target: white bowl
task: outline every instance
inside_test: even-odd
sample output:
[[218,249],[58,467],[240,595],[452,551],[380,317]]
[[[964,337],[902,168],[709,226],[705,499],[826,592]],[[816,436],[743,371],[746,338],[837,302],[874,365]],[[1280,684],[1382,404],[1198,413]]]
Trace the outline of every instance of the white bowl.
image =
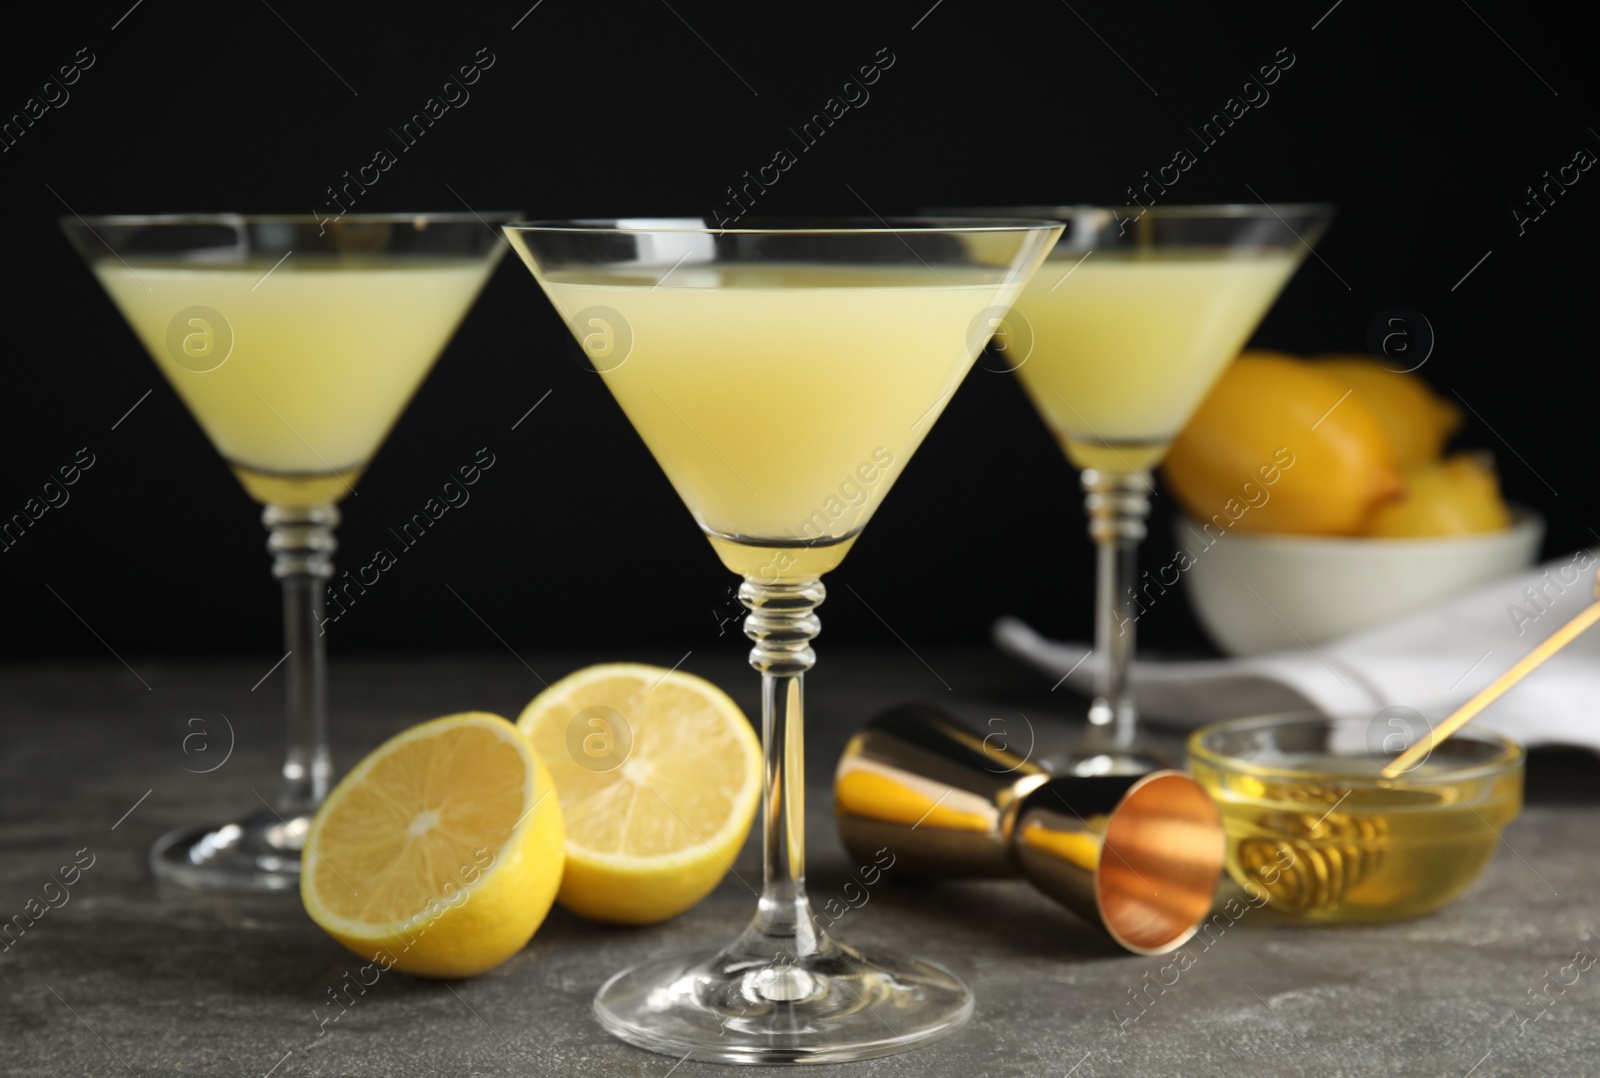
[[[1397,619],[1528,567],[1537,556],[1544,530],[1544,520],[1533,511],[1514,508],[1512,527],[1500,532],[1447,538],[1400,539],[1298,536],[1275,534],[1204,531],[1198,523],[1181,518],[1176,529],[1177,543],[1194,560],[1183,573],[1198,618],[1219,648],[1233,655],[1249,655],[1316,644]],[[1140,583],[1157,578],[1153,570]]]

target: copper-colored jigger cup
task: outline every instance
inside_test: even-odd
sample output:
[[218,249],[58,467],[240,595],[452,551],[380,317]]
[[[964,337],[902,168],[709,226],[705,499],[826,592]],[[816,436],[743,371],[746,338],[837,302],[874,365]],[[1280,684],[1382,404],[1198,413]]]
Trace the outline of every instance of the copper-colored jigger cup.
[[842,838],[852,854],[861,859],[886,848],[894,855],[897,875],[933,877],[1021,877],[1105,932],[1128,951],[1150,955],[1166,953],[1184,944],[1209,914],[1224,865],[1225,841],[1221,813],[1207,792],[1190,777],[1172,769],[1133,776],[1057,776],[1003,747],[998,736],[976,733],[933,707],[912,704],[891,708],[852,736],[835,771],[835,806]]

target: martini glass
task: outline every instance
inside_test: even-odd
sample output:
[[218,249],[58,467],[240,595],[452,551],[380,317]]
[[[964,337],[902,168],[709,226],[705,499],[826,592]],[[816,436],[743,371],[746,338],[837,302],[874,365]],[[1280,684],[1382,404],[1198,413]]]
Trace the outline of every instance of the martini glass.
[[332,772],[325,713],[324,591],[331,576],[339,502],[348,494],[461,320],[506,248],[492,227],[516,216],[459,214],[351,215],[327,222],[312,216],[219,215],[64,217],[62,228],[250,496],[262,505],[274,573],[283,586],[288,747],[277,797],[233,821],[172,831],[155,845],[149,859],[157,878],[209,890],[276,891],[298,887],[303,836],[329,787]]
[[823,573],[838,565],[967,372],[981,347],[1060,231],[1050,222],[912,219],[715,230],[696,220],[512,225],[506,233],[675,487],[725,566],[740,576],[751,665],[762,674],[764,880],[757,912],[742,936],[720,951],[653,960],[616,974],[601,987],[593,1006],[604,1027],[629,1043],[681,1058],[750,1063],[845,1061],[898,1052],[950,1033],[971,1015],[973,998],[963,982],[938,965],[895,955],[863,952],[832,939],[811,913],[804,871],[803,674],[813,665]]
[[1172,582],[1137,577],[1137,545],[1145,535],[1153,470],[1227,364],[1236,356],[1332,217],[1328,205],[1259,205],[1147,207],[1068,207],[986,210],[1062,221],[1065,234],[1014,305],[1028,329],[1014,327],[1007,361],[1081,477],[1098,560],[1094,646],[1096,694],[1088,713],[1088,729],[1073,753],[1071,768],[1079,774],[1136,774],[1166,766],[1141,735],[1129,682],[1138,612]]

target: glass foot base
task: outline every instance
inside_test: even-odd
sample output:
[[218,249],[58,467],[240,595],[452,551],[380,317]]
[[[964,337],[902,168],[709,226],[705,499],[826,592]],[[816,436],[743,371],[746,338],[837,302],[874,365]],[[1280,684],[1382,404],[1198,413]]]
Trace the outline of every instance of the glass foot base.
[[1085,749],[1073,754],[1067,769],[1072,774],[1080,776],[1126,776],[1139,775],[1169,768],[1173,765],[1157,753],[1136,744],[1132,749],[1097,752]]
[[301,848],[311,821],[310,815],[280,818],[277,814],[261,811],[227,824],[190,826],[170,832],[155,843],[149,857],[150,868],[158,879],[194,889],[237,892],[268,892],[294,890],[299,886]]
[[845,1062],[902,1052],[939,1039],[960,1027],[973,1014],[973,994],[954,974],[934,964],[896,956],[863,954],[847,946],[830,943],[824,952],[792,961],[754,956],[739,949],[660,960],[633,967],[613,976],[598,992],[593,1006],[601,1024],[612,1034],[633,1045],[678,1058],[712,1062],[758,1064]]

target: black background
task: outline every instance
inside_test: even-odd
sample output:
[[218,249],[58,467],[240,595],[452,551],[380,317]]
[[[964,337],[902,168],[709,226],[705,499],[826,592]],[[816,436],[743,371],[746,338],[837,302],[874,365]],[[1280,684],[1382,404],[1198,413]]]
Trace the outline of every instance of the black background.
[[[1595,425],[1594,245],[1600,171],[1590,171],[1520,236],[1509,207],[1582,146],[1598,154],[1593,20],[1574,5],[1503,2],[1138,5],[1058,0],[713,7],[699,0],[406,6],[273,0],[187,6],[149,1],[13,7],[0,43],[0,112],[10,115],[84,46],[95,64],[0,160],[9,221],[5,390],[0,432],[0,517],[16,511],[82,446],[97,463],[0,561],[7,588],[0,649],[11,655],[277,652],[279,608],[257,513],[54,225],[64,212],[327,211],[325,188],[369,161],[396,128],[484,47],[494,66],[353,208],[358,211],[516,209],[541,217],[707,213],[885,46],[894,66],[761,200],[762,213],[907,213],[927,204],[1125,202],[1124,188],[1196,142],[1189,134],[1286,47],[1294,66],[1171,190],[1167,202],[1334,200],[1341,216],[1257,333],[1256,344],[1300,352],[1361,350],[1376,313],[1398,303],[1425,314],[1438,339],[1422,375],[1475,410],[1457,442],[1494,450],[1508,496],[1549,516],[1548,553],[1596,540],[1592,450],[1580,436]],[[515,647],[736,648],[730,580],[596,376],[575,364],[562,327],[522,266],[507,258],[344,509],[343,567],[357,565],[483,446],[498,463],[329,633],[334,651],[500,648],[488,627]],[[833,582],[822,645],[980,642],[997,614],[1018,613],[1051,634],[1088,635],[1093,567],[1075,478],[1011,376],[978,369],[968,379]],[[1145,645],[1191,649],[1205,646],[1179,595],[1140,621]],[[1147,554],[1153,564],[1170,550],[1170,497],[1160,497]]]

